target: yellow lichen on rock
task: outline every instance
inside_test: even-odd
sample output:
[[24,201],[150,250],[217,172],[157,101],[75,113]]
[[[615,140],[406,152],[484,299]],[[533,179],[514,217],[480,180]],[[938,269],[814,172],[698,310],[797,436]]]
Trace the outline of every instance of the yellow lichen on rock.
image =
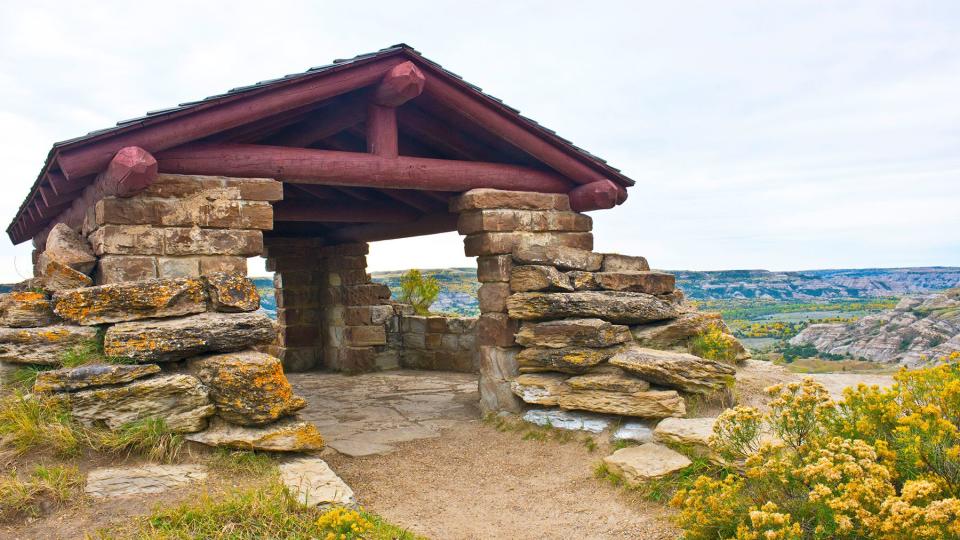
[[84,325],[93,325],[114,322],[128,321],[146,318],[180,316],[206,311],[207,292],[202,280],[193,278],[177,278],[110,284],[93,287],[64,291],[54,295],[55,313],[66,319]]

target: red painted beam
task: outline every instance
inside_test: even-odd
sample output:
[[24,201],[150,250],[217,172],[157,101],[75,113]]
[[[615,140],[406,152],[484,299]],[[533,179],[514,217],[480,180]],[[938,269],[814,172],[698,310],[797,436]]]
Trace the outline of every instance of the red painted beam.
[[402,62],[399,58],[392,57],[352,66],[346,70],[333,70],[315,77],[305,77],[282,86],[269,86],[269,91],[251,92],[247,95],[231,96],[200,105],[171,118],[155,122],[146,121],[138,129],[120,132],[82,145],[73,150],[65,149],[59,154],[58,165],[69,180],[101,171],[119,149],[128,146],[138,146],[152,152],[157,152],[305,105],[320,102],[356,89],[374,84],[381,80],[384,74]]
[[274,221],[313,222],[374,223],[402,223],[416,220],[420,216],[418,212],[396,204],[376,202],[367,202],[352,204],[347,204],[340,202],[313,201],[309,202],[295,201],[280,201],[274,204]]
[[374,104],[369,104],[367,111],[366,132],[367,152],[385,158],[394,158],[398,156],[397,109]]
[[366,112],[366,99],[351,99],[340,105],[333,105],[329,111],[327,106],[320,112],[311,116],[302,122],[269,138],[268,143],[273,145],[297,147],[306,147],[332,136],[360,123],[364,120]]
[[385,224],[377,223],[349,226],[338,229],[325,237],[330,243],[369,242],[419,236],[447,232],[456,231],[458,215],[447,213],[425,215],[414,222],[395,224]]
[[57,172],[48,172],[46,176],[47,181],[57,195],[66,195],[82,191],[86,185],[82,182],[78,181],[72,182],[68,181],[63,175]]
[[574,211],[581,212],[612,208],[617,205],[620,195],[619,186],[608,180],[603,180],[596,182],[582,185],[575,188],[569,192],[569,198],[571,207]]
[[372,97],[372,103],[386,107],[397,107],[420,95],[425,87],[426,78],[419,68],[411,62],[407,61],[392,68],[383,78],[375,90]]
[[138,147],[125,147],[118,151],[105,170],[94,183],[99,195],[106,196],[129,197],[145,189],[153,183],[158,177],[158,162],[148,151]]
[[420,111],[412,111],[404,108],[398,110],[398,122],[400,130],[447,154],[459,159],[474,161],[494,161],[498,158],[493,151],[480,143],[473,141],[461,131],[451,126],[442,123]]
[[409,190],[393,190],[385,189],[378,192],[392,199],[396,200],[412,207],[420,211],[429,213],[445,207],[440,205],[426,197],[423,197],[420,192]]
[[570,185],[564,178],[553,173],[512,165],[409,157],[385,158],[368,154],[270,146],[269,145],[190,145],[166,151],[158,156],[160,170],[169,173],[220,175],[244,177],[269,177],[290,182],[395,189],[409,189],[460,192],[479,187],[510,190],[562,193],[569,191]]

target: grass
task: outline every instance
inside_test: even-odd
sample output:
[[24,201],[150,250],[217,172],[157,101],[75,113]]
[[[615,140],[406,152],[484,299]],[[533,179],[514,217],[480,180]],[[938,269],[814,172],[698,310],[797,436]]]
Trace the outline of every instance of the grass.
[[83,477],[75,467],[61,466],[36,466],[26,478],[19,477],[16,470],[10,471],[5,478],[0,478],[0,520],[6,521],[25,516],[35,517],[51,506],[61,506],[79,495],[79,490],[83,483]]
[[53,366],[47,366],[31,365],[18,368],[13,371],[9,385],[15,389],[21,389],[25,391],[30,391],[33,387],[39,373],[57,368]]
[[79,344],[64,353],[59,357],[63,368],[77,367],[83,365],[104,363],[113,364],[133,364],[137,361],[126,357],[109,356],[104,353],[103,343],[104,335],[104,330],[99,330],[96,338]]
[[115,431],[107,430],[100,430],[90,431],[91,446],[99,450],[114,453],[136,454],[146,457],[152,461],[167,463],[175,461],[179,456],[184,444],[183,434],[171,432],[163,418],[146,418],[123,425]]
[[863,373],[874,373],[878,374],[893,373],[897,372],[898,366],[874,362],[850,359],[846,360],[833,360],[817,358],[794,359],[791,363],[780,360],[774,360],[775,364],[783,366],[792,372],[797,373],[812,374],[846,372]]
[[106,540],[135,539],[150,539],[157,540],[201,538],[210,539],[250,540],[263,538],[280,539],[324,539],[335,530],[329,512],[347,513],[347,519],[337,520],[337,525],[355,523],[371,527],[362,536],[350,533],[335,538],[378,540],[418,540],[416,535],[383,521],[380,517],[362,511],[356,514],[334,509],[325,511],[317,508],[306,508],[288,495],[281,484],[275,482],[265,487],[234,491],[224,495],[205,494],[197,500],[168,509],[158,508],[150,515],[119,526],[99,530],[94,537]]
[[236,476],[267,476],[277,473],[276,461],[268,454],[251,451],[217,448],[212,454],[209,462],[210,466],[223,473]]
[[29,395],[16,391],[0,399],[0,441],[4,447],[10,448],[18,455],[35,450],[48,450],[61,457],[76,455],[80,453],[85,443],[85,433],[73,420],[63,404],[53,399]]

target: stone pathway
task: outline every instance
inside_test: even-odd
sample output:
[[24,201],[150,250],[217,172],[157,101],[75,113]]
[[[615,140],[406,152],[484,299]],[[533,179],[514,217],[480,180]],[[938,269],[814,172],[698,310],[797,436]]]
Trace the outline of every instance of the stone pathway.
[[300,417],[316,424],[329,447],[349,456],[360,456],[389,453],[395,449],[394,444],[408,441],[438,437],[442,429],[464,420],[476,420],[480,415],[478,408],[477,376],[464,373],[401,370],[347,376],[340,374],[313,372],[287,374],[296,392],[307,400],[308,406],[299,413]]
[[89,471],[85,491],[89,495],[99,498],[107,498],[158,493],[191,482],[204,480],[208,476],[205,467],[196,465],[145,465],[141,466],[113,468],[100,468]]

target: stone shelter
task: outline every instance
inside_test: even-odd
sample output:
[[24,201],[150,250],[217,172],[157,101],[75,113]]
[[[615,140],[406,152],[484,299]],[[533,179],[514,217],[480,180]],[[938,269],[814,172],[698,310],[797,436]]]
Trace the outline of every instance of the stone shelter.
[[[225,381],[242,363],[272,374],[280,364],[285,371],[330,370],[360,372],[396,367],[437,368],[479,372],[482,409],[518,412],[527,403],[652,418],[684,415],[684,394],[720,390],[731,383],[733,367],[689,354],[687,344],[696,333],[721,321],[686,306],[671,274],[652,271],[643,257],[593,253],[591,212],[625,203],[632,179],[403,44],[159,111],[53,146],[39,175],[6,232],[14,243],[33,241],[35,282],[0,305],[0,335],[0,360],[9,361],[17,347],[35,348],[46,338],[14,329],[56,328],[70,344],[91,337],[91,328],[102,328],[105,352],[147,363],[186,362],[202,383],[183,382],[194,395],[209,386],[219,422],[260,427],[304,406],[289,391],[264,410],[231,410]],[[463,235],[466,256],[477,257],[480,315],[476,321],[417,316],[391,299],[388,287],[372,282],[365,268],[369,242],[450,231]],[[278,310],[275,330],[258,318],[256,292],[245,278],[247,257],[264,256],[273,272]],[[197,397],[199,416],[183,413],[188,428],[214,413]],[[128,380],[151,375],[124,371]],[[56,363],[40,353],[35,362]]]

